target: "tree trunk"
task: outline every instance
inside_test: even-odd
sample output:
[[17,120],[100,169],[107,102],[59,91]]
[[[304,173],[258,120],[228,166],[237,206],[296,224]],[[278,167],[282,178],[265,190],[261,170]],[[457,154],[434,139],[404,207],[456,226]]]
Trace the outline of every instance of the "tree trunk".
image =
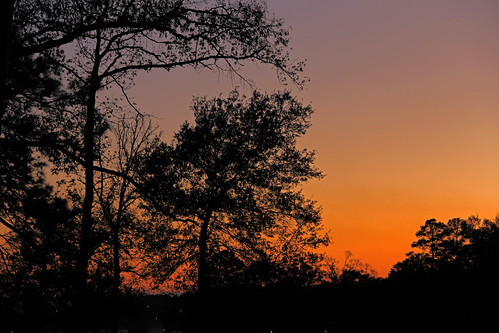
[[211,218],[211,213],[206,214],[203,220],[200,233],[198,246],[199,248],[198,273],[198,290],[201,295],[205,293],[210,287],[208,274],[207,269],[207,258],[208,248],[207,244],[208,240],[208,231],[209,225]]
[[121,225],[120,221],[117,218],[116,224],[114,228],[112,236],[113,256],[113,284],[112,288],[113,288],[112,292],[114,296],[118,296],[120,288],[121,280],[120,255],[120,242],[119,237]]
[[121,276],[120,253],[121,246],[119,238],[122,226],[122,222],[125,206],[125,198],[127,187],[127,181],[123,179],[120,190],[118,206],[118,210],[116,215],[116,219],[114,227],[112,231],[113,259],[113,294],[118,297],[121,283]]
[[96,107],[96,96],[100,86],[99,73],[100,62],[101,58],[100,53],[100,31],[97,31],[97,36],[95,50],[95,58],[92,71],[87,86],[88,92],[86,106],[86,121],[84,131],[84,140],[83,144],[85,177],[85,192],[82,210],[81,231],[79,243],[80,248],[77,266],[77,302],[76,309],[81,327],[77,327],[79,331],[84,331],[84,323],[85,313],[87,309],[86,302],[87,294],[88,268],[93,249],[92,242],[92,234],[93,222],[92,210],[94,198],[94,189],[95,129]]
[[[94,195],[94,170],[93,166],[94,156],[94,138],[95,116],[95,97],[96,91],[91,91],[88,96],[87,109],[87,116],[84,135],[84,155],[85,161],[84,165],[85,171],[85,192],[82,210],[81,231],[79,242],[79,254],[77,263],[77,267],[76,304],[76,315],[79,320],[75,324],[83,326],[86,311],[87,283],[89,275],[88,270],[92,249],[92,235],[93,221],[92,210]],[[78,327],[78,332],[84,332],[84,327]]]
[[114,333],[119,333],[119,320],[120,318],[118,309],[119,307],[120,286],[121,282],[120,255],[120,244],[119,237],[121,225],[120,218],[120,214],[118,210],[116,222],[112,231],[113,260],[113,268],[112,291],[113,307],[110,312],[111,318],[113,324],[111,332]]

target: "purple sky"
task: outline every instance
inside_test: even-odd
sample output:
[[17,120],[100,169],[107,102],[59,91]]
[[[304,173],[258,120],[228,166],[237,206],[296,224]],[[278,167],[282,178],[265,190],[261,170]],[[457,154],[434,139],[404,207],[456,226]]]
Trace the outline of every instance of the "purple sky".
[[[434,218],[445,221],[450,218],[477,215],[483,218],[494,218],[499,209],[499,1],[436,1],[268,0],[269,10],[291,27],[293,54],[298,59],[307,59],[306,75],[312,79],[303,91],[280,85],[273,72],[264,66],[250,65],[245,71],[263,91],[290,89],[306,104],[310,103],[316,109],[311,130],[300,144],[318,151],[317,163],[327,175],[324,180],[306,185],[305,191],[323,206],[325,226],[332,231],[333,243],[327,253],[341,260],[344,251],[349,250],[357,257],[373,266],[384,277],[392,265],[404,257],[416,232],[426,219]],[[212,72],[178,69],[167,73],[159,71],[140,75],[130,94],[144,112],[154,113],[168,138],[184,121],[193,119],[189,110],[192,96],[227,94],[234,86],[244,87],[243,83]]]

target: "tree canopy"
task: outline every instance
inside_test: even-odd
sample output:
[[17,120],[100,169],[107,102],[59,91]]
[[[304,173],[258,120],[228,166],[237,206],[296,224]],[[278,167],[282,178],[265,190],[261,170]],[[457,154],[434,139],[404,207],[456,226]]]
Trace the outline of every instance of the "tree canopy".
[[[268,261],[276,263],[295,260],[296,267],[309,264],[318,259],[311,250],[328,243],[328,236],[322,232],[320,210],[316,203],[306,198],[300,190],[300,185],[309,180],[321,178],[322,174],[314,165],[315,152],[297,148],[297,139],[304,134],[310,125],[311,107],[302,105],[287,93],[264,94],[256,92],[248,98],[233,91],[227,99],[217,98],[210,99],[202,98],[195,99],[193,107],[196,122],[192,125],[187,123],[176,133],[172,144],[162,143],[155,148],[143,163],[143,187],[147,189],[149,202],[165,216],[165,223],[175,223],[187,256],[197,259],[196,265],[199,287],[206,288],[217,280],[210,278],[217,260],[229,254],[233,264],[247,268],[251,263]],[[168,241],[179,241],[171,237]]]

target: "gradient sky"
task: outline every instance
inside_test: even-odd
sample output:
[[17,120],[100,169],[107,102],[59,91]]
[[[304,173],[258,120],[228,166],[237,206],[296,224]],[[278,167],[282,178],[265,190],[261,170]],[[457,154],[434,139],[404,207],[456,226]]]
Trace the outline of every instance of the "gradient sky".
[[[494,218],[499,210],[499,1],[428,0],[424,1],[320,0],[268,0],[269,11],[284,19],[286,25],[291,27],[293,55],[298,59],[307,59],[306,76],[312,78],[303,91],[280,85],[271,70],[263,65],[247,67],[244,72],[262,90],[270,91],[288,88],[305,104],[311,104],[315,110],[312,128],[300,144],[318,150],[317,165],[328,175],[322,180],[306,185],[305,191],[322,205],[325,226],[331,230],[333,242],[327,253],[341,261],[344,251],[350,250],[354,256],[373,266],[380,276],[386,276],[392,265],[403,259],[420,226],[429,218],[445,221],[451,218],[477,215],[482,218]],[[213,72],[179,69],[168,72],[156,71],[140,75],[130,93],[142,110],[155,115],[167,137],[184,121],[193,119],[189,107],[193,96],[227,94],[234,87],[245,87],[240,81]]]

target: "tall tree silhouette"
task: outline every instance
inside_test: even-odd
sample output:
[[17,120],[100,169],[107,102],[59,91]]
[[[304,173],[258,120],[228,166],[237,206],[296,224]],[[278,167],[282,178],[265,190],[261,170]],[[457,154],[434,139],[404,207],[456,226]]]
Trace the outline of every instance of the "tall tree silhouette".
[[193,107],[196,124],[184,124],[176,134],[172,145],[160,144],[144,162],[143,187],[148,189],[150,202],[166,216],[165,223],[175,223],[182,232],[178,234],[187,254],[196,259],[198,288],[204,292],[217,282],[211,279],[216,258],[228,258],[225,264],[238,264],[248,265],[255,262],[286,260],[299,260],[297,253],[305,253],[327,243],[328,237],[322,231],[320,211],[315,202],[305,198],[300,189],[301,184],[311,179],[321,178],[322,174],[314,165],[315,152],[298,148],[296,140],[305,133],[310,124],[311,106],[304,106],[286,93],[263,94],[256,92],[249,98],[239,97],[237,92],[232,92],[228,99],[216,98],[212,99],[202,98],[195,99]]

